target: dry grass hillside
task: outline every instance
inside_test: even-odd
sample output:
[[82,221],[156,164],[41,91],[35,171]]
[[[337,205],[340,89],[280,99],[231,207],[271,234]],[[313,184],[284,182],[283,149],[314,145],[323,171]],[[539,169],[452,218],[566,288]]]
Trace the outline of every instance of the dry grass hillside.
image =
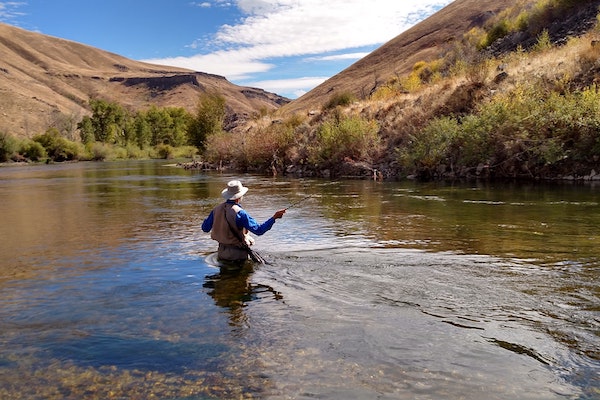
[[[406,32],[296,101],[281,108],[275,115],[252,121],[253,125],[241,132],[246,147],[238,153],[231,153],[231,137],[223,137],[209,143],[205,156],[212,162],[229,161],[234,168],[306,176],[344,176],[394,179],[411,176],[423,179],[489,178],[560,179],[600,180],[600,138],[598,131],[600,120],[600,0],[527,0],[504,2],[457,0],[453,4]],[[445,31],[453,20],[462,28]],[[499,6],[494,13],[486,6]]]
[[240,121],[260,111],[273,110],[286,103],[287,99],[259,89],[234,85],[222,77],[173,67],[158,66],[130,60],[124,57],[81,44],[24,30],[0,23],[0,130],[14,135],[30,137],[43,132],[50,127],[55,127],[64,132],[74,132],[76,124],[87,112],[88,100],[95,98],[117,102],[133,110],[145,109],[151,105],[182,107],[190,111],[195,110],[200,92],[217,91],[226,98],[231,122]]
[[303,110],[317,109],[327,102],[328,98],[340,93],[352,93],[358,98],[362,99],[366,98],[382,85],[394,76],[407,74],[417,62],[435,59],[456,40],[460,40],[464,34],[474,27],[481,27],[492,16],[503,10],[515,2],[514,0],[456,0],[445,8],[391,40],[370,54],[339,73],[300,98],[281,108],[282,113],[293,113]]

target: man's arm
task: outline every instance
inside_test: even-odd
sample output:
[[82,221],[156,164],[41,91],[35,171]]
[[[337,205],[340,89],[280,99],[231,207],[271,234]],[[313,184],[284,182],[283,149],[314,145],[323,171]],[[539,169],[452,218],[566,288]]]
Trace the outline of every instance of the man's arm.
[[275,222],[275,220],[281,218],[285,212],[285,210],[280,210],[275,213],[273,217],[270,218],[261,224],[259,223],[247,213],[242,209],[237,213],[236,220],[236,224],[245,228],[249,231],[257,235],[262,235],[271,229]]
[[211,212],[208,217],[204,220],[201,227],[204,232],[210,232],[210,231],[212,228],[214,220],[214,211],[211,211]]

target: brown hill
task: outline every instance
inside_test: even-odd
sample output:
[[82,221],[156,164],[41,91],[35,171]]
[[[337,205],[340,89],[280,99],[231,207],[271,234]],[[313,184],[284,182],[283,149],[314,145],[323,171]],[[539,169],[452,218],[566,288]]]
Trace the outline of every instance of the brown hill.
[[343,93],[353,93],[357,98],[364,99],[378,87],[397,75],[403,75],[411,71],[416,62],[423,61],[429,61],[437,58],[442,50],[456,39],[461,39],[464,34],[474,27],[482,27],[491,15],[492,16],[516,2],[512,0],[457,0],[428,18],[409,29],[341,72],[326,81],[298,99],[281,108],[281,113],[293,113],[305,110],[318,109],[330,99],[333,95]]
[[195,110],[200,92],[217,91],[226,98],[231,126],[238,124],[251,115],[262,110],[273,110],[290,101],[282,97],[259,89],[234,85],[223,77],[174,67],[159,66],[131,60],[121,56],[78,43],[24,30],[5,24],[0,25],[0,130],[19,136],[31,136],[43,132],[50,126],[74,135],[76,123],[88,112],[87,107],[90,98],[98,98],[119,103],[134,110],[146,108],[151,105],[183,107],[191,111]]

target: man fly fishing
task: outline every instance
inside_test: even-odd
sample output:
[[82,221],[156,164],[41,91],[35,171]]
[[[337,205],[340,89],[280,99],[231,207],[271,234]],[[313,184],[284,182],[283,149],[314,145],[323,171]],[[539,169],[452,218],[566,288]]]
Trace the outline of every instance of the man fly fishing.
[[263,258],[250,248],[254,241],[248,231],[260,236],[270,230],[277,219],[281,219],[286,209],[279,210],[270,218],[261,224],[252,218],[240,205],[242,199],[248,188],[243,186],[239,180],[233,180],[227,183],[227,188],[223,190],[221,194],[225,201],[213,209],[209,215],[203,222],[201,227],[204,232],[211,232],[211,238],[218,242],[218,259],[225,261],[245,261],[250,257],[253,261],[264,262]]

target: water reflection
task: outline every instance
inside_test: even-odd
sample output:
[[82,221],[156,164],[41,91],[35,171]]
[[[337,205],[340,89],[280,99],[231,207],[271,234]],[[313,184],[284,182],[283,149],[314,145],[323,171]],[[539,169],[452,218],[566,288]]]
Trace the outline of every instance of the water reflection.
[[[275,398],[482,398],[576,399],[596,399],[600,392],[599,267],[600,195],[597,187],[580,185],[424,184],[408,182],[334,181],[191,173],[156,162],[89,163],[0,170],[0,237],[0,290],[0,398]],[[216,243],[200,230],[201,221],[219,201],[223,185],[235,177],[252,187],[245,200],[251,212],[259,221],[309,194],[311,198],[288,211],[269,235],[261,236],[254,247],[272,263],[229,271],[210,261]]]
[[[207,275],[204,282],[203,287],[209,290],[207,294],[212,297],[216,305],[225,309],[229,315],[230,325],[233,329],[233,335],[241,335],[248,326],[248,318],[244,311],[249,302],[261,298],[269,297],[276,300],[282,299],[282,295],[268,285],[252,283],[252,277],[256,263],[249,261],[237,263],[219,263],[219,272],[215,274]],[[214,264],[215,253],[208,257]]]

